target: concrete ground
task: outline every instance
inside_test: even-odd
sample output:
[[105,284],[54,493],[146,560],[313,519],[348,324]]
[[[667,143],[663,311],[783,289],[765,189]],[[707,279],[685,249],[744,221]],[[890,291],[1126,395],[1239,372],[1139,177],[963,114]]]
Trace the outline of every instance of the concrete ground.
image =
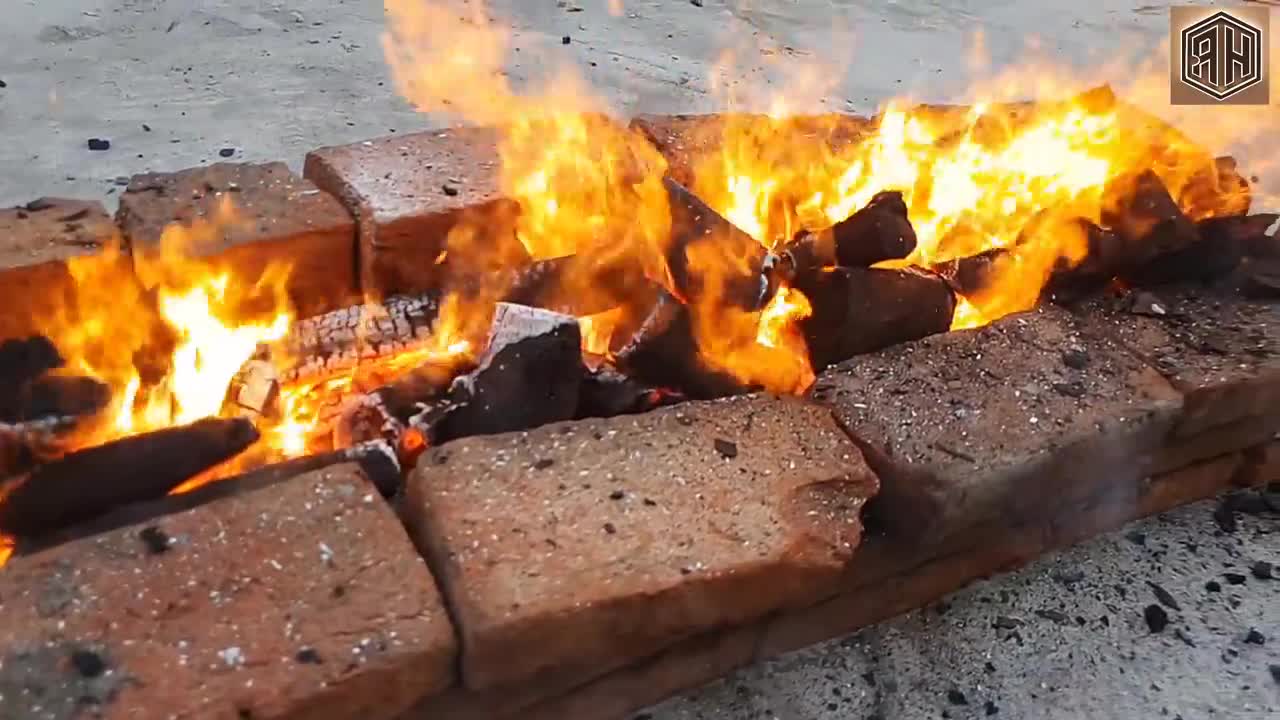
[[[654,720],[777,718],[788,720],[943,717],[1086,718],[1262,718],[1280,714],[1280,680],[1268,668],[1280,661],[1280,581],[1253,578],[1248,568],[1258,559],[1280,564],[1280,518],[1246,516],[1235,534],[1221,534],[1202,503],[1040,561],[1021,572],[975,585],[932,607],[832,643],[759,665],[649,711]],[[381,51],[382,5],[376,0],[6,0],[0,12],[0,206],[51,194],[111,199],[127,175],[218,161],[225,148],[244,161],[286,160],[296,168],[311,148],[425,127],[443,120],[418,114],[395,94]],[[737,0],[621,0],[622,15],[610,15],[607,0],[495,0],[494,14],[509,19],[515,30],[511,77],[519,83],[552,61],[575,65],[618,114],[724,108],[727,94],[748,105],[779,89],[806,100],[797,107],[867,111],[886,98],[909,92],[923,100],[963,99],[975,75],[967,62],[978,30],[994,71],[1025,57],[1028,36],[1038,34],[1040,51],[1062,65],[1094,65],[1125,53],[1149,56],[1168,33],[1165,7],[1135,0],[1013,2],[1009,0]],[[1192,112],[1162,108],[1216,149],[1234,150],[1268,187],[1274,180],[1260,161],[1278,157],[1275,106],[1228,113],[1221,108]],[[1169,591],[1178,605],[1165,632],[1149,634],[1142,609],[1156,600],[1148,580]],[[1129,83],[1137,75],[1129,63],[1086,71],[1084,80]],[[723,47],[738,50],[731,70],[713,70]],[[796,79],[797,67],[825,81],[817,88]],[[108,139],[110,150],[91,153],[88,138]],[[1232,586],[1225,573],[1240,573],[1245,582]]]

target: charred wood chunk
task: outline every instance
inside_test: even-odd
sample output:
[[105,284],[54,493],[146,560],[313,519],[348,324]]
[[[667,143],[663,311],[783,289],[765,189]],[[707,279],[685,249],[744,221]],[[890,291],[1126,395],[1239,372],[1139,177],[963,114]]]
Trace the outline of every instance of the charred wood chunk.
[[1035,218],[1019,236],[1018,245],[1037,242],[1037,238],[1047,234],[1061,242],[1081,243],[1085,256],[1074,264],[1065,258],[1059,258],[1046,283],[1043,295],[1061,304],[1070,304],[1103,290],[1115,279],[1138,267],[1138,259],[1146,253],[1142,241],[1127,238],[1080,217],[1068,217],[1046,214]]
[[229,388],[224,407],[249,417],[274,417],[279,414],[280,380],[276,367],[270,362],[262,359],[254,359],[245,363],[234,378]]
[[378,442],[361,445],[343,450],[297,458],[261,467],[246,473],[218,480],[181,494],[119,507],[87,521],[55,532],[43,533],[37,537],[22,537],[18,547],[19,554],[32,554],[56,545],[130,526],[139,525],[164,516],[186,511],[237,494],[262,489],[305,473],[349,462],[358,463],[380,494],[388,499],[398,493],[401,485],[401,471],[394,452],[386,443]]
[[384,401],[381,393],[376,392],[355,396],[347,400],[333,428],[333,447],[338,448],[348,448],[364,442],[379,440],[398,442],[404,430],[404,424],[394,416]]
[[0,387],[6,391],[11,388],[16,388],[43,375],[47,372],[63,366],[64,361],[53,343],[43,336],[34,336],[29,338],[7,340],[0,344]]
[[1202,221],[1197,224],[1203,239],[1236,245],[1243,256],[1251,258],[1280,258],[1280,235],[1267,233],[1280,219],[1280,214],[1259,214],[1249,216],[1214,218]]
[[1159,256],[1142,266],[1134,268],[1125,274],[1124,279],[1134,285],[1145,286],[1186,282],[1208,282],[1229,275],[1239,264],[1249,250],[1265,246],[1269,239],[1266,233],[1280,215],[1257,215],[1208,218],[1197,223],[1198,240],[1184,249]]
[[24,384],[18,389],[15,406],[4,407],[0,415],[0,421],[20,423],[47,417],[89,417],[102,411],[111,401],[110,387],[92,378],[78,376],[48,375]]
[[1163,183],[1153,171],[1148,170],[1124,175],[1110,181],[1104,191],[1102,224],[1110,228],[1124,241],[1125,265],[1131,268],[1138,268],[1159,256],[1183,250],[1194,243],[1199,237],[1194,223],[1183,214]]
[[395,296],[376,306],[354,306],[299,321],[281,345],[278,356],[292,360],[292,365],[280,368],[281,381],[295,382],[351,370],[363,359],[389,356],[418,346],[430,336],[438,310],[438,302],[434,295]]
[[947,282],[938,275],[911,269],[899,270],[856,268],[832,268],[799,279],[795,287],[809,298],[814,313],[802,323],[814,368],[819,368],[840,362],[851,357],[949,330],[955,309],[955,296]]
[[1002,248],[995,248],[970,256],[951,260],[934,266],[930,269],[944,279],[957,295],[968,296],[977,294],[989,288],[998,279],[1001,267],[1011,256],[1011,252]]
[[620,415],[641,413],[680,401],[683,397],[677,392],[644,384],[608,366],[602,366],[586,374],[581,390],[576,419],[613,417]]
[[71,437],[79,426],[78,417],[54,416],[21,423],[0,423],[0,480],[25,472],[38,463],[53,460],[65,453]]
[[764,274],[764,266],[768,253],[759,242],[735,226],[670,177],[664,179],[671,209],[671,237],[665,254],[675,293],[684,301],[693,301],[714,290],[723,294],[719,301],[747,310],[760,310],[767,302],[768,281]]
[[905,258],[915,250],[917,239],[913,228],[908,218],[907,206],[900,192],[888,191],[876,194],[867,205],[831,228],[838,265],[846,267],[868,267],[882,261]]
[[646,289],[648,282],[638,261],[626,255],[606,249],[598,253],[592,252],[538,261],[519,271],[505,298],[506,302],[545,309],[581,317],[602,313],[627,302]]
[[1234,278],[1237,290],[1244,297],[1249,299],[1270,300],[1280,299],[1280,257],[1268,257],[1264,258],[1246,258],[1238,270]]
[[620,339],[613,352],[617,367],[630,377],[651,386],[679,391],[695,399],[712,399],[741,393],[749,390],[731,376],[709,367],[701,358],[689,308],[664,290],[656,294],[653,302],[633,332],[614,336]]
[[1251,205],[1251,191],[1249,183],[1239,172],[1235,159],[1229,156],[1217,158],[1190,178],[1179,194],[1178,203],[1187,215],[1196,219],[1218,218],[1248,214]]
[[572,419],[578,408],[580,390],[585,371],[582,359],[580,328],[575,318],[554,312],[506,303],[498,303],[487,347],[475,370],[456,379],[443,398],[411,419],[410,425],[434,444],[466,436],[495,434],[528,429],[552,422]]
[[38,535],[86,521],[123,505],[162,497],[187,480],[242,452],[259,438],[251,421],[240,419],[205,419],[192,424],[126,438],[70,454],[55,462],[36,467],[0,502],[0,532],[22,536]]

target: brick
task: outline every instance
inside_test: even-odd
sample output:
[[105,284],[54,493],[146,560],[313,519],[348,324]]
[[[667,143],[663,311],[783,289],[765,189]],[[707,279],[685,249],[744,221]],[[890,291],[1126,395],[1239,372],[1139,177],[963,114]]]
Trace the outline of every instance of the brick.
[[[288,294],[302,317],[312,315],[353,303],[357,298],[355,279],[355,223],[339,201],[290,171],[284,163],[274,162],[265,164],[223,163],[171,173],[150,173],[134,175],[121,198],[117,219],[132,249],[140,275],[148,285],[160,258],[161,240],[167,226],[174,222],[189,226],[198,220],[213,223],[211,233],[189,233],[192,239],[185,252],[219,270],[229,270],[244,283],[255,283],[272,263],[289,265]],[[228,201],[234,209],[233,219],[227,223],[219,211]]]
[[1059,503],[1090,496],[1098,485],[1144,476],[1181,408],[1181,397],[1154,371],[1113,341],[1083,333],[1080,322],[1061,309],[1050,307],[1007,317],[979,330],[949,333],[855,358],[820,375],[814,395],[832,405],[842,423],[857,437],[870,464],[883,481],[882,491],[867,512],[890,530],[927,542],[995,517],[1017,519],[1042,509],[1048,497]]
[[0,210],[0,306],[5,309],[0,315],[0,340],[25,336],[40,332],[45,324],[73,305],[75,284],[70,268],[73,263],[115,263],[119,258],[107,249],[116,245],[118,234],[113,221],[100,203],[62,198],[41,198],[25,205]]
[[361,288],[374,297],[421,292],[439,286],[445,271],[437,259],[446,248],[450,232],[459,227],[478,231],[477,243],[511,237],[509,220],[519,211],[515,203],[502,195],[497,131],[490,128],[457,128],[400,135],[315,150],[307,155],[303,175],[341,200],[357,218],[359,229],[359,260]]
[[[1116,301],[1103,299],[1079,310],[1091,329],[1116,339],[1163,374],[1186,397],[1183,414],[1174,430],[1175,441],[1190,438],[1220,427],[1252,420],[1255,428],[1263,432],[1280,430],[1280,303],[1245,300],[1203,288],[1168,288],[1142,292],[1143,304],[1155,303],[1166,313],[1162,316],[1133,314]],[[1226,452],[1240,447],[1220,447],[1217,452]]]
[[840,575],[861,535],[859,510],[878,485],[856,449],[824,409],[799,400],[751,396],[664,409],[643,415],[551,425],[529,432],[460,440],[428,451],[410,480],[404,509],[415,538],[437,571],[460,629],[464,686],[478,690],[529,682],[554,684],[565,677],[581,681],[653,653],[678,640],[712,627],[741,623],[779,609],[814,601]]
[[37,554],[13,559],[0,576],[0,695],[13,717],[61,719],[75,717],[88,704],[102,718],[208,718],[301,719],[392,718],[419,699],[451,684],[456,656],[454,635],[431,577],[394,515],[355,465],[338,465],[130,527],[79,540]]
[[434,715],[425,703],[400,720],[487,718],[499,720],[621,720],[672,695],[702,685],[746,665],[854,632],[912,609],[924,607],[978,579],[1022,566],[1040,555],[1123,525],[1130,520],[1210,497],[1231,487],[1241,459],[1237,453],[1125,487],[1129,503],[1115,503],[1116,493],[1071,507],[1054,506],[1048,516],[1024,523],[995,520],[945,545],[916,546],[886,537],[872,538],[862,547],[850,567],[850,584],[843,592],[811,607],[788,611],[748,624],[715,630],[683,641],[652,657],[517,710],[494,711],[492,706],[454,705],[454,714]]

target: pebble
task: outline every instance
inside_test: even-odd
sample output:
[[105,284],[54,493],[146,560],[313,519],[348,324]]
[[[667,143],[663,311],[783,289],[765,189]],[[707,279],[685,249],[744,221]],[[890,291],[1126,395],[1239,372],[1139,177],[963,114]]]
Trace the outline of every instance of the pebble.
[[87,146],[90,151],[105,151],[110,149],[111,144],[109,140],[97,138],[90,138],[87,142]]
[[1180,607],[1175,598],[1165,589],[1161,586],[1148,580],[1148,584],[1159,603],[1172,610],[1179,611]]
[[1151,633],[1160,633],[1169,625],[1169,618],[1167,612],[1160,605],[1152,604],[1146,607],[1143,613],[1144,619]]
[[1255,628],[1251,628],[1244,638],[1244,642],[1247,643],[1257,645],[1264,645],[1266,641],[1265,636]]
[[1244,585],[1247,579],[1245,575],[1238,573],[1224,573],[1223,576],[1229,585]]
[[232,157],[235,153],[235,149],[227,147],[219,150],[219,156],[224,158],[228,158]]
[[963,692],[953,688],[947,691],[947,699],[951,704],[959,706],[964,706],[968,705],[967,698]]
[[1264,561],[1257,561],[1251,567],[1251,573],[1255,578],[1265,580],[1276,578],[1274,566],[1270,562]]

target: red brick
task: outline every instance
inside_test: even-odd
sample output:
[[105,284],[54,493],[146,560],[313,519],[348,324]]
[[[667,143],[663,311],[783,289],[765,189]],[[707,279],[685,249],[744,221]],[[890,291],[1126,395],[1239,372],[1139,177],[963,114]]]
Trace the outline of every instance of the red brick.
[[[1163,374],[1185,397],[1185,406],[1171,441],[1181,441],[1221,427],[1252,420],[1252,426],[1263,432],[1280,430],[1280,305],[1271,302],[1249,301],[1201,288],[1156,290],[1143,293],[1147,303],[1154,301],[1164,312],[1163,316],[1134,314],[1115,302],[1097,302],[1080,311],[1091,328],[1116,339]],[[1261,440],[1253,437],[1240,445],[1206,449],[1209,455],[1229,452]]]
[[115,530],[11,561],[0,575],[0,704],[24,718],[70,718],[88,702],[100,718],[206,718],[303,719],[392,718],[422,697],[452,683],[456,641],[432,578],[397,520],[356,465],[338,465],[128,528]]
[[460,628],[464,686],[480,690],[526,682],[582,681],[654,653],[682,638],[710,628],[740,623],[821,597],[844,568],[861,536],[859,510],[878,485],[857,450],[822,408],[800,401],[754,396],[670,408],[643,415],[554,425],[525,433],[464,439],[427,452],[410,481],[405,509],[414,536],[438,573]]
[[[1179,395],[1156,373],[1115,342],[1084,333],[1078,320],[1061,310],[1050,307],[1009,317],[978,330],[944,334],[855,358],[820,375],[814,395],[829,402],[860,443],[884,487],[868,511],[892,530],[924,543],[996,517],[1016,520],[1041,511],[1048,497],[1059,504],[1091,496],[1099,485],[1145,477],[1182,404]],[[1088,365],[1077,370],[1063,358],[1066,351],[1083,351]]]
[[[132,248],[141,276],[147,284],[157,259],[165,229],[174,222],[189,226],[197,221],[212,221],[214,230],[205,237],[192,233],[196,239],[186,252],[209,263],[212,268],[230,270],[245,283],[255,283],[272,263],[289,265],[288,294],[302,316],[312,315],[353,303],[358,297],[355,281],[355,222],[337,199],[318,189],[314,184],[292,173],[283,162],[261,164],[223,163],[171,173],[150,173],[133,176],[121,199],[117,219]],[[234,221],[222,223],[219,208],[228,201],[234,209]]]
[[[68,263],[116,262],[107,248],[115,246],[118,236],[114,223],[100,203],[61,198],[42,198],[26,205],[0,210],[0,308],[0,339],[19,337],[40,332],[48,322],[74,303],[74,282]],[[127,263],[121,269],[127,272]]]
[[489,128],[456,128],[395,136],[315,150],[307,155],[304,171],[305,177],[339,198],[357,218],[359,227],[359,260],[361,286],[366,293],[375,296],[420,292],[436,287],[442,279],[443,268],[435,261],[445,249],[450,231],[462,225],[496,238],[510,233],[508,220],[518,212],[514,202],[501,195],[498,132]]

